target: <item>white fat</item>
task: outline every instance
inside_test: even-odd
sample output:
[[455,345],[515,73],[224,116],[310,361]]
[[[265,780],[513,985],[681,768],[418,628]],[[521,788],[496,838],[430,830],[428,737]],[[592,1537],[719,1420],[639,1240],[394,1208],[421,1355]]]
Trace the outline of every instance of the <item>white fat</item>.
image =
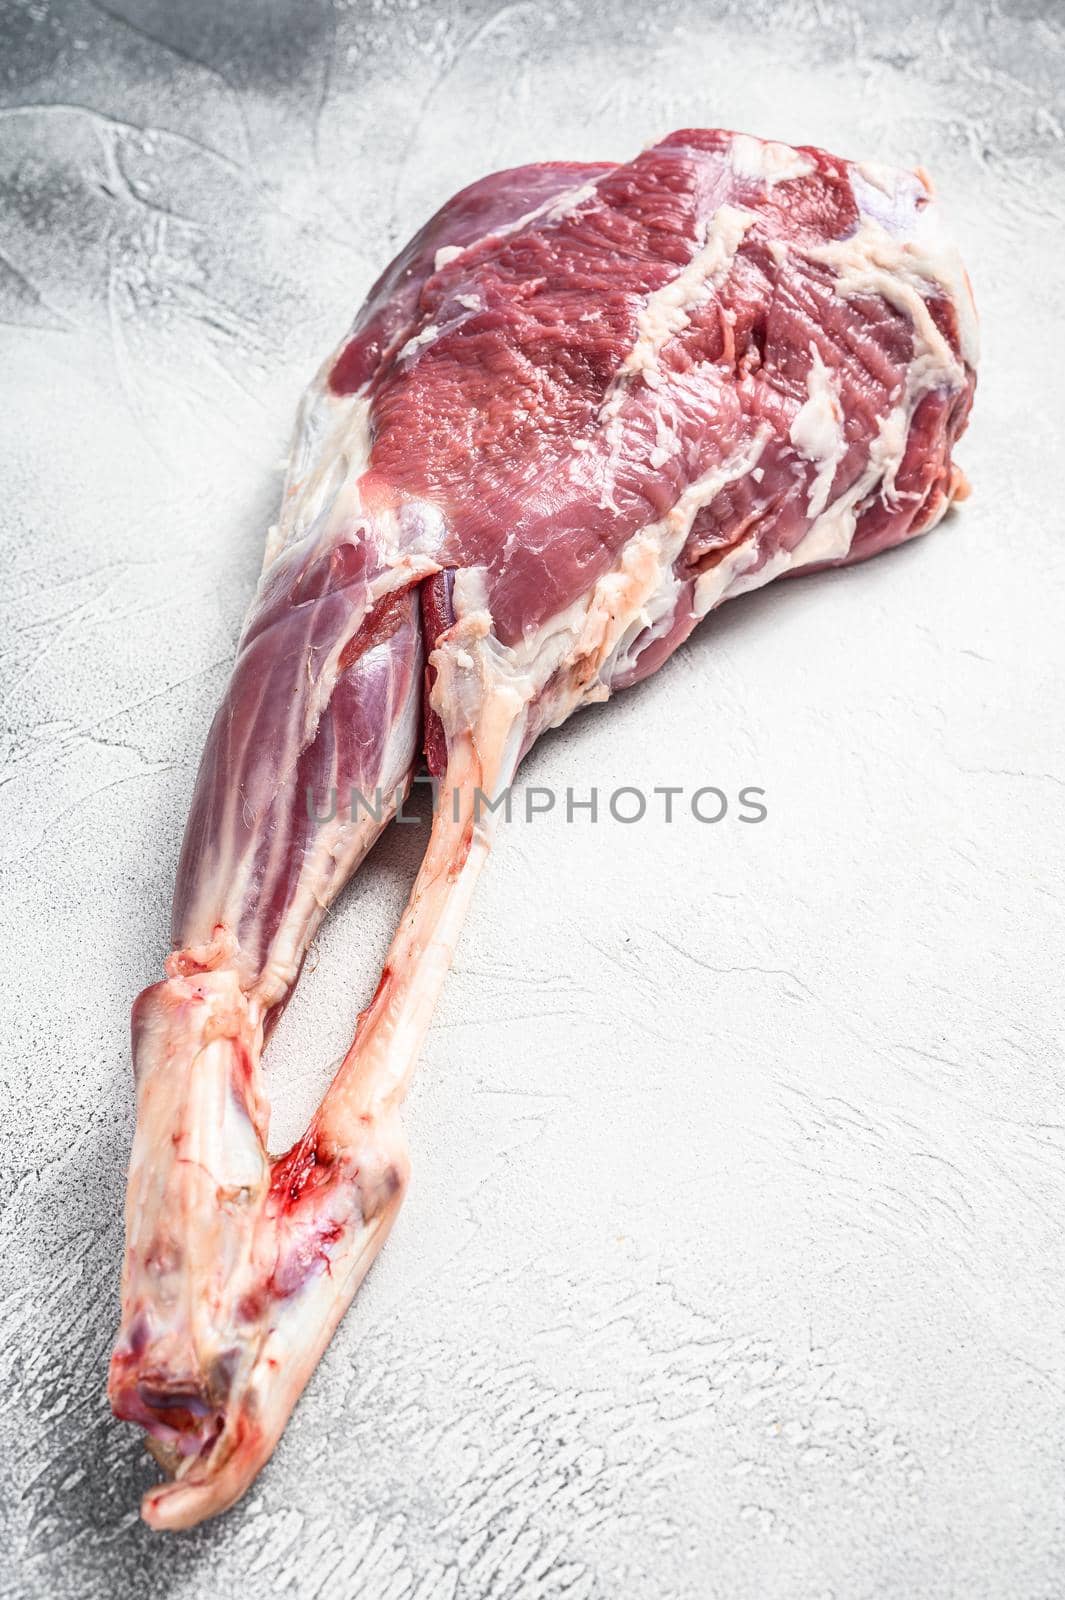
[[913,237],[906,245],[908,261],[918,276],[939,286],[954,306],[958,320],[960,347],[963,359],[974,370],[979,360],[980,336],[976,311],[968,278],[957,247],[942,234],[939,206],[929,205],[919,212]]
[[[719,207],[706,227],[703,244],[671,280],[647,298],[637,317],[637,337],[607,390],[599,415],[609,452],[604,468],[600,507],[618,512],[614,491],[625,437],[621,412],[631,382],[639,376],[652,392],[662,388],[657,359],[665,345],[689,325],[691,312],[710,297],[727,276],[744,235],[757,219],[752,212],[727,205]],[[655,442],[648,459],[652,468],[659,469],[680,446],[674,428],[662,417],[660,401]]]
[[691,311],[710,296],[714,288],[724,281],[746,232],[757,219],[752,212],[724,204],[717,210],[707,226],[704,242],[681,271],[663,287],[648,297],[637,318],[638,337],[620,369],[623,375],[644,374],[653,369],[664,345],[688,326]]
[[[264,576],[281,553],[303,536],[320,517],[333,516],[338,503],[368,468],[372,446],[369,400],[363,396],[334,396],[327,386],[327,375],[340,351],[332,355],[305,396],[297,420],[283,494],[279,521],[268,530],[262,570]],[[347,504],[344,511],[357,519],[359,511]]]
[[[845,556],[844,537],[853,537],[853,517],[847,534],[847,516],[863,497],[878,488],[886,504],[897,500],[896,478],[903,459],[914,413],[923,396],[940,388],[956,393],[966,382],[966,366],[975,366],[978,355],[978,331],[971,293],[956,250],[940,236],[936,207],[927,204],[920,212],[908,238],[897,238],[874,217],[864,214],[861,225],[849,238],[805,249],[807,255],[832,267],[837,276],[834,288],[838,295],[873,294],[906,315],[913,327],[913,351],[901,393],[879,422],[877,435],[870,446],[866,470],[844,498],[820,513],[824,517],[844,516],[829,539],[817,521],[792,556],[790,566]],[[915,184],[928,189],[921,177],[867,164],[857,171],[856,191],[866,182],[893,200],[900,188]],[[926,298],[939,293],[949,300],[957,312],[961,360],[931,317]],[[811,413],[810,431],[800,422],[800,436],[813,443],[818,432]],[[820,536],[828,538],[830,555],[816,554]]]
[[886,503],[898,499],[895,486],[897,472],[904,456],[913,406],[913,401],[907,390],[902,400],[880,419],[877,436],[870,446],[869,461],[881,477],[881,493]]
[[843,426],[843,414],[837,382],[825,365],[816,344],[810,343],[811,364],[807,376],[807,399],[793,418],[789,433],[792,444],[807,460],[818,464],[818,470],[809,488],[808,510],[811,516],[818,516],[826,506],[837,468],[847,449]]
[[[777,551],[758,567],[759,548],[752,535],[735,547],[713,568],[697,580],[693,609],[700,618],[724,600],[761,587],[786,572],[831,561],[841,561],[849,554],[862,504],[878,489],[886,501],[895,498],[895,478],[905,452],[911,419],[922,379],[918,376],[917,385],[909,381],[920,368],[912,366],[902,397],[880,421],[876,438],[871,445],[865,470],[843,494],[819,513],[794,549]],[[939,515],[947,508],[945,499]]]
[[537,222],[557,223],[577,210],[597,194],[597,180],[590,180],[549,199],[511,223],[493,231],[493,236],[504,237],[524,229]]
[[465,566],[457,569],[455,573],[452,594],[452,609],[456,619],[462,620],[476,613],[486,612],[488,607],[487,592],[487,569],[482,566]]
[[857,521],[857,508],[876,486],[884,469],[884,461],[872,459],[872,451],[866,469],[849,489],[815,517],[799,544],[790,550],[779,549],[758,567],[760,552],[756,537],[750,535],[726,555],[718,565],[701,576],[696,585],[693,610],[700,617],[725,600],[761,587],[786,572],[819,563],[844,559],[849,552]]
[[659,637],[672,627],[683,586],[676,575],[672,565],[666,570],[659,562],[659,581],[643,605],[631,618],[624,632],[615,646],[609,661],[599,675],[606,685],[632,668],[638,659],[638,653],[632,653],[637,641],[643,640],[645,649],[648,639]]
[[489,233],[463,246],[446,245],[439,248],[434,255],[434,271],[439,271],[465,253],[475,250],[489,238],[503,238],[520,231],[537,222],[558,223],[596,195],[596,181],[592,180],[566,190],[550,198],[512,222],[494,229]]
[[751,540],[745,540],[727,552],[716,565],[703,573],[696,582],[693,600],[693,612],[699,618],[703,617],[731,592],[738,576],[747,570],[757,558],[757,548]]
[[849,553],[857,521],[855,506],[841,498],[828,510],[816,518],[804,537],[791,553],[787,565],[793,568],[843,559]]
[[682,443],[672,418],[667,418],[665,404],[660,402],[656,407],[655,416],[655,443],[649,455],[649,462],[654,469],[659,469],[681,449]]
[[815,564],[844,559],[849,552],[857,520],[854,504],[855,497],[849,495],[839,499],[826,511],[816,518],[798,545],[791,550],[779,549],[754,571],[760,551],[755,538],[747,538],[727,553],[717,565],[702,575],[697,582],[693,607],[696,616],[701,617],[722,602],[762,587],[788,571]]
[[461,294],[456,296],[457,302],[465,309],[472,311],[479,311],[482,307],[482,303],[480,297],[475,294]]
[[725,462],[711,469],[688,486],[662,522],[652,525],[652,529],[668,528],[677,543],[676,554],[683,548],[697,513],[712,502],[723,488],[750,475],[755,467],[770,436],[771,429],[764,423],[751,440]]
[[940,386],[961,388],[965,371],[930,314],[925,298],[931,288],[950,300],[957,310],[961,356],[970,367],[977,365],[979,340],[975,312],[963,267],[955,249],[940,237],[933,207],[928,206],[912,238],[899,240],[878,222],[867,216],[852,236],[819,246],[804,246],[804,254],[833,268],[837,276],[833,291],[844,297],[862,294],[876,295],[910,318],[914,328],[915,349],[911,367],[918,364],[925,370],[924,390]]
[[797,150],[785,144],[772,141],[763,141],[747,135],[738,134],[733,136],[729,157],[732,170],[738,177],[754,180],[763,180],[768,188],[776,184],[810,175],[816,170],[814,162]]
[[897,192],[900,174],[894,167],[881,163],[868,161],[856,164],[851,174],[852,182],[855,171],[869,184],[893,200]]
[[580,186],[561,195],[544,207],[542,213],[543,220],[554,223],[560,221],[597,195],[597,180],[591,180]]
[[417,334],[408,339],[398,353],[397,360],[403,360],[416,354],[420,349],[434,341],[439,336],[441,329],[437,324],[429,324]]

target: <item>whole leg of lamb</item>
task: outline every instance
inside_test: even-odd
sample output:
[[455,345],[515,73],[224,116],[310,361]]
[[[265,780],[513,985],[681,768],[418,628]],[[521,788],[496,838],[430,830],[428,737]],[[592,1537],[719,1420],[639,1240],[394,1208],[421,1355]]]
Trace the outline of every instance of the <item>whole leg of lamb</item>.
[[[208,739],[181,858],[166,979],[139,996],[132,1017],[138,1120],[130,1170],[122,1322],[109,1379],[115,1413],[142,1424],[172,1479],[147,1493],[143,1515],[157,1528],[186,1527],[234,1502],[270,1454],[305,1383],[390,1228],[404,1195],[408,1166],[398,1109],[490,842],[495,799],[541,731],[655,670],[714,606],[779,576],[864,558],[931,528],[965,488],[950,454],[971,406],[976,356],[975,318],[963,269],[939,236],[927,178],[721,131],[685,130],[621,166],[544,164],[488,177],[448,202],[386,272],[304,403],[280,521],[273,530],[231,682]],[[424,754],[443,786],[430,842],[378,987],[341,1068],[304,1136],[285,1155],[270,1157],[259,1056],[325,910],[387,823]]]

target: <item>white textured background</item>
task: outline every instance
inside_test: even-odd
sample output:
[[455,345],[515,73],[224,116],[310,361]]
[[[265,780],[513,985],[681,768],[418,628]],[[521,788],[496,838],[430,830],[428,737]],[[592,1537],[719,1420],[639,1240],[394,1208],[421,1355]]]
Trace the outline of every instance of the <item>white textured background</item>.
[[[0,0],[0,384],[3,714],[2,1240],[0,1246],[0,1592],[6,1596],[474,1600],[1058,1599],[1065,1591],[1064,1071],[1060,1035],[1063,796],[1065,17],[1053,0],[931,0],[906,15],[870,0],[605,5],[312,0]],[[396,1232],[255,1490],[230,1516],[189,1536],[155,1537],[135,1522],[137,1495],[153,1474],[135,1432],[112,1423],[102,1393],[116,1310],[123,1177],[132,1119],[127,1006],[166,952],[169,893],[196,760],[254,581],[298,393],[382,264],[435,205],[485,170],[538,158],[623,157],[684,124],[721,125],[932,169],[972,271],[986,338],[974,423],[961,451],[974,499],[928,540],[856,570],[780,586],[716,616],[654,681],[544,743],[525,770],[528,782],[764,785],[771,813],[765,825],[513,825],[483,882],[408,1110],[416,1179]],[[387,840],[334,915],[271,1053],[280,1133],[295,1131],[347,1043],[425,837],[414,828]]]

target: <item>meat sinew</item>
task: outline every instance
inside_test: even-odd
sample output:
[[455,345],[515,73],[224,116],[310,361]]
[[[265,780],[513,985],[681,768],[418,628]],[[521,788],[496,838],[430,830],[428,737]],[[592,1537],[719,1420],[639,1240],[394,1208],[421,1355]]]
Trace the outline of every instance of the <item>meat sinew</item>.
[[[166,979],[141,994],[132,1013],[138,1118],[129,1182],[122,1324],[109,1379],[115,1413],[142,1424],[172,1479],[146,1494],[143,1515],[156,1528],[186,1527],[234,1502],[272,1451],[296,1400],[387,1233],[403,1198],[409,1168],[398,1113],[496,821],[477,795],[497,796],[541,731],[655,670],[714,606],[781,575],[861,559],[931,528],[965,487],[950,458],[973,398],[977,330],[958,257],[939,238],[927,178],[722,131],[685,130],[623,165],[544,164],[487,177],[446,204],[388,269],[304,400],[285,494],[228,690],[207,741],[181,858]],[[326,908],[387,823],[424,752],[445,793],[408,906],[350,1050],[303,1138],[272,1160],[259,1055]]]

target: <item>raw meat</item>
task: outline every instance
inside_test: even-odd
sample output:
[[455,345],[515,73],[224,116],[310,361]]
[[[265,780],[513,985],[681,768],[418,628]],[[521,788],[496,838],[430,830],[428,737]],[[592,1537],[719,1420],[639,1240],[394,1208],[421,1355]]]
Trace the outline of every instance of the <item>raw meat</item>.
[[[778,576],[864,558],[931,528],[965,486],[950,457],[972,403],[976,323],[962,267],[938,236],[928,179],[721,131],[678,131],[625,166],[551,164],[492,175],[439,211],[379,281],[345,341],[320,372],[303,405],[279,524],[270,531],[262,577],[201,766],[179,871],[167,978],[138,997],[132,1020],[139,1118],[130,1171],[122,1323],[109,1380],[115,1413],[142,1424],[173,1479],[147,1493],[143,1514],[154,1527],[186,1527],[235,1501],[269,1455],[301,1390],[390,1228],[407,1187],[408,1163],[398,1111],[496,821],[476,795],[498,795],[539,733],[655,670],[714,606]],[[445,793],[407,909],[348,1055],[304,1137],[271,1160],[259,1055],[327,906],[386,824],[424,752]]]

